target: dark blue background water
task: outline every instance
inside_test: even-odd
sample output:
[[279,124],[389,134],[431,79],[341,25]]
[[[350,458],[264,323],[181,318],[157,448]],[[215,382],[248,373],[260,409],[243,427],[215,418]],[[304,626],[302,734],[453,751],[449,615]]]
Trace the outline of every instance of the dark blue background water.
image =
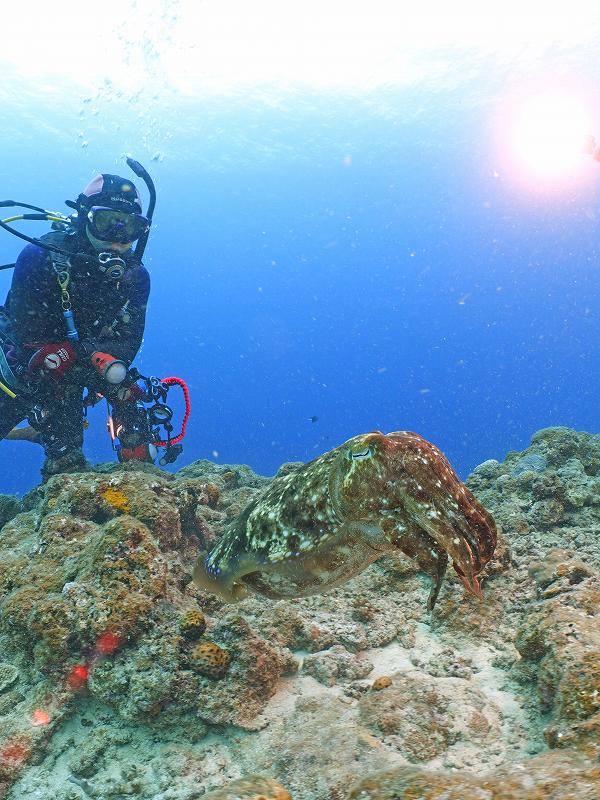
[[[121,155],[127,151],[144,163],[155,178],[159,199],[146,259],[153,281],[144,346],[136,364],[143,373],[182,376],[189,384],[194,408],[180,466],[200,458],[251,465],[258,473],[273,474],[282,462],[309,459],[366,430],[413,429],[440,446],[462,477],[486,458],[502,458],[510,448],[524,448],[537,428],[559,424],[594,431],[599,429],[600,339],[597,208],[600,166],[589,160],[589,179],[544,193],[517,184],[503,173],[494,144],[493,100],[511,76],[490,74],[483,66],[470,83],[439,90],[407,91],[390,87],[362,95],[301,92],[270,98],[241,96],[152,107],[150,94],[133,103],[105,87],[90,103],[74,90],[70,98],[5,95],[0,174],[0,195],[62,210],[64,198],[74,198],[96,171],[129,173]],[[0,444],[0,492],[20,493],[36,485],[43,452],[29,443]],[[85,451],[92,462],[112,459],[102,407],[92,410]],[[20,248],[18,240],[1,233],[0,262],[14,260]],[[1,273],[0,292],[8,289],[10,274]]]

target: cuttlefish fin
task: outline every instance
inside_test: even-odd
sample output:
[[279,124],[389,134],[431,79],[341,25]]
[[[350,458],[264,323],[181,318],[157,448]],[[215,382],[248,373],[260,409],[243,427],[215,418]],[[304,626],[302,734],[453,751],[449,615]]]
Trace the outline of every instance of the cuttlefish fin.
[[255,565],[245,570],[240,570],[238,566],[235,570],[221,567],[218,573],[211,569],[207,568],[207,556],[201,555],[197,560],[193,569],[192,577],[195,584],[201,591],[206,591],[219,597],[227,603],[235,603],[245,598],[250,592],[237,581],[241,576],[256,570]]

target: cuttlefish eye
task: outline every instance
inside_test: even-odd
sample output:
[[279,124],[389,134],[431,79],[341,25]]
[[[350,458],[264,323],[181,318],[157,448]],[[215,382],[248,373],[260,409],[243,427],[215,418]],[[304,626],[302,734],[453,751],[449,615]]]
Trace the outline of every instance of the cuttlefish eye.
[[368,446],[363,449],[354,451],[352,450],[349,451],[349,458],[352,460],[363,460],[369,458],[373,455],[373,448]]

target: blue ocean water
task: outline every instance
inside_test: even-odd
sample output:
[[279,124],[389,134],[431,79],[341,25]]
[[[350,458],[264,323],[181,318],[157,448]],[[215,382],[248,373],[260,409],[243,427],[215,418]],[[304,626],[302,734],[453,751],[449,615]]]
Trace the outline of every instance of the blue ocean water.
[[[501,133],[495,108],[498,97],[532,71],[531,62],[496,60],[493,53],[444,53],[445,72],[421,85],[378,85],[368,89],[263,86],[194,98],[155,85],[156,70],[136,92],[123,91],[105,79],[91,92],[69,78],[47,80],[22,74],[18,64],[3,64],[0,195],[61,211],[97,171],[127,173],[125,153],[146,165],[155,180],[159,198],[145,259],[153,282],[144,343],[136,364],[143,374],[180,376],[190,385],[192,412],[184,453],[173,469],[200,458],[247,464],[261,474],[273,474],[284,461],[307,460],[367,430],[413,429],[440,447],[463,478],[480,462],[526,446],[535,430],[552,424],[599,430],[600,332],[598,265],[600,166],[588,158],[585,178],[546,190],[517,182],[501,166],[496,145]],[[0,492],[22,494],[38,482],[43,452],[29,443],[1,442]],[[554,47],[549,47],[535,63],[535,75],[546,69],[590,83],[599,76],[592,52]],[[94,462],[113,459],[102,406],[92,409],[85,453]],[[0,264],[14,260],[21,247],[18,240],[0,231]],[[1,272],[0,295],[10,286],[10,272]],[[43,234],[44,225],[29,224],[25,232]]]

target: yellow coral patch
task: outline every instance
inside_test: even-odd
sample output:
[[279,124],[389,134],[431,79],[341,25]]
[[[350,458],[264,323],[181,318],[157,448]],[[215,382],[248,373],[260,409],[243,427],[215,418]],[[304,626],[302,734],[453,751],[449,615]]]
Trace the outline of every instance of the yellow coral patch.
[[129,513],[130,509],[129,498],[121,491],[111,487],[109,487],[100,492],[102,498],[110,505],[114,508],[124,513]]
[[392,685],[392,679],[388,676],[380,676],[379,678],[375,679],[372,685],[371,689],[378,691],[388,687]]

